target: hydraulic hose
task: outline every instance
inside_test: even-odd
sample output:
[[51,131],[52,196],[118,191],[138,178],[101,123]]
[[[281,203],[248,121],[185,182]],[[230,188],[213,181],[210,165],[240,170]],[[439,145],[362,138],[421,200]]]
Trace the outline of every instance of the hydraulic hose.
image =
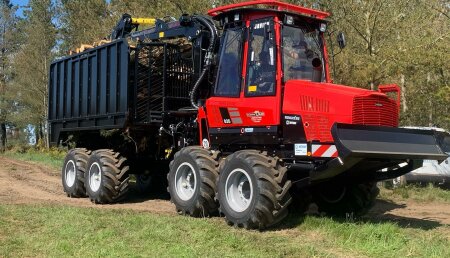
[[199,108],[199,106],[196,102],[196,93],[199,87],[211,65],[213,52],[214,50],[216,39],[218,34],[217,29],[211,21],[206,18],[202,16],[194,16],[193,19],[197,21],[205,27],[211,32],[211,36],[209,45],[205,55],[204,66],[204,67],[200,75],[190,93],[190,99],[191,105],[195,108]]

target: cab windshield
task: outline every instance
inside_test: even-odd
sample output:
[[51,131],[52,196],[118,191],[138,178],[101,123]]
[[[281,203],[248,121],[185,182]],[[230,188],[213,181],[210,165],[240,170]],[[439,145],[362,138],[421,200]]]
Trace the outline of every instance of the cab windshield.
[[282,31],[282,41],[284,81],[295,79],[302,80],[307,80],[317,82],[321,82],[325,79],[322,40],[320,36],[320,33],[317,27],[307,26],[292,26],[284,25]]

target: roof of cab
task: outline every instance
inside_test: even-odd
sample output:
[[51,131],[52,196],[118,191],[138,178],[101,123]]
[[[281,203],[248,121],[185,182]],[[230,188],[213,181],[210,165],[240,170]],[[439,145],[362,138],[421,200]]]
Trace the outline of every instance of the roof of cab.
[[304,7],[299,6],[278,1],[268,0],[259,0],[257,1],[251,1],[233,4],[222,6],[212,9],[208,11],[208,15],[214,17],[222,13],[237,9],[248,7],[255,7],[259,5],[270,7],[274,8],[274,10],[279,11],[285,11],[290,12],[297,13],[303,16],[307,16],[313,18],[321,20],[325,20],[330,14],[329,13]]

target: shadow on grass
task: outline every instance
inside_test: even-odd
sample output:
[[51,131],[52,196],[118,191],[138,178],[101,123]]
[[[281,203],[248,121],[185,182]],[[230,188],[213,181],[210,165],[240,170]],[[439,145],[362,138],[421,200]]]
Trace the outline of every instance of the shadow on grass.
[[383,214],[378,217],[368,218],[363,218],[363,221],[371,223],[376,223],[380,224],[382,223],[391,222],[396,224],[400,227],[405,228],[412,228],[426,230],[431,230],[444,225],[439,222],[435,221],[426,219],[420,219],[416,218],[406,217],[390,214]]
[[[284,220],[277,224],[264,230],[265,231],[274,231],[286,229],[292,229],[297,227],[304,223],[306,216],[312,216],[322,218],[329,218],[338,223],[350,223],[359,224],[363,223],[368,224],[379,224],[392,223],[402,228],[410,228],[426,230],[431,230],[444,225],[439,222],[432,220],[400,216],[388,213],[393,210],[398,209],[405,208],[406,204],[398,204],[394,202],[383,200],[377,200],[375,205],[368,213],[368,214],[361,217],[356,217],[344,218],[329,216],[323,213],[314,212],[307,215],[303,212],[291,209],[288,215]],[[140,203],[152,200],[159,200],[166,201],[170,200],[170,195],[165,191],[166,187],[162,185],[153,191],[144,192],[140,191],[135,185],[132,185],[126,198],[118,203]],[[213,214],[212,217],[223,217],[218,214]]]
[[306,217],[311,216],[321,218],[329,218],[338,223],[350,223],[359,224],[363,223],[368,224],[379,224],[392,223],[402,228],[410,228],[426,230],[431,230],[444,225],[440,223],[441,222],[425,219],[400,216],[388,213],[391,210],[407,207],[403,204],[399,204],[383,200],[377,200],[375,206],[370,210],[368,214],[361,217],[354,217],[350,216],[350,218],[335,217],[324,214],[308,214],[296,211],[290,211],[289,215],[281,223],[267,229],[265,231],[273,231],[287,229],[292,229],[297,227],[304,223]]
[[142,193],[132,190],[128,193],[128,194],[126,198],[125,198],[119,203],[140,203],[151,200],[161,200],[168,201],[170,200],[170,196],[168,193],[158,192]]
[[[139,189],[136,185],[132,184],[130,188],[130,190],[125,198],[118,203],[140,203],[151,200],[159,200],[168,201],[170,200],[170,196],[168,192],[163,190],[164,189],[149,189],[148,191],[144,191],[140,190]],[[162,187],[157,187],[160,188]]]
[[434,229],[440,226],[444,226],[440,222],[431,220],[411,217],[400,216],[392,214],[386,213],[392,210],[406,207],[406,204],[398,204],[390,201],[382,200],[377,200],[375,206],[370,210],[368,214],[364,216],[361,220],[366,222],[373,223],[382,223],[391,222],[396,224],[400,227],[405,228],[414,228],[418,229],[429,230]]

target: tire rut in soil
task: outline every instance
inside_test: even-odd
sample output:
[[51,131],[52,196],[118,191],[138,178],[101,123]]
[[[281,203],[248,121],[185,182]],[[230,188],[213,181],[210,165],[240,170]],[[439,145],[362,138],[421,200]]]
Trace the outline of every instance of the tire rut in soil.
[[26,185],[31,187],[37,190],[41,190],[44,192],[52,194],[61,194],[61,187],[57,178],[48,176],[49,175],[44,174],[43,170],[39,169],[17,162],[8,162],[9,164],[13,164],[10,171],[9,176],[17,181],[16,183],[22,185]]

